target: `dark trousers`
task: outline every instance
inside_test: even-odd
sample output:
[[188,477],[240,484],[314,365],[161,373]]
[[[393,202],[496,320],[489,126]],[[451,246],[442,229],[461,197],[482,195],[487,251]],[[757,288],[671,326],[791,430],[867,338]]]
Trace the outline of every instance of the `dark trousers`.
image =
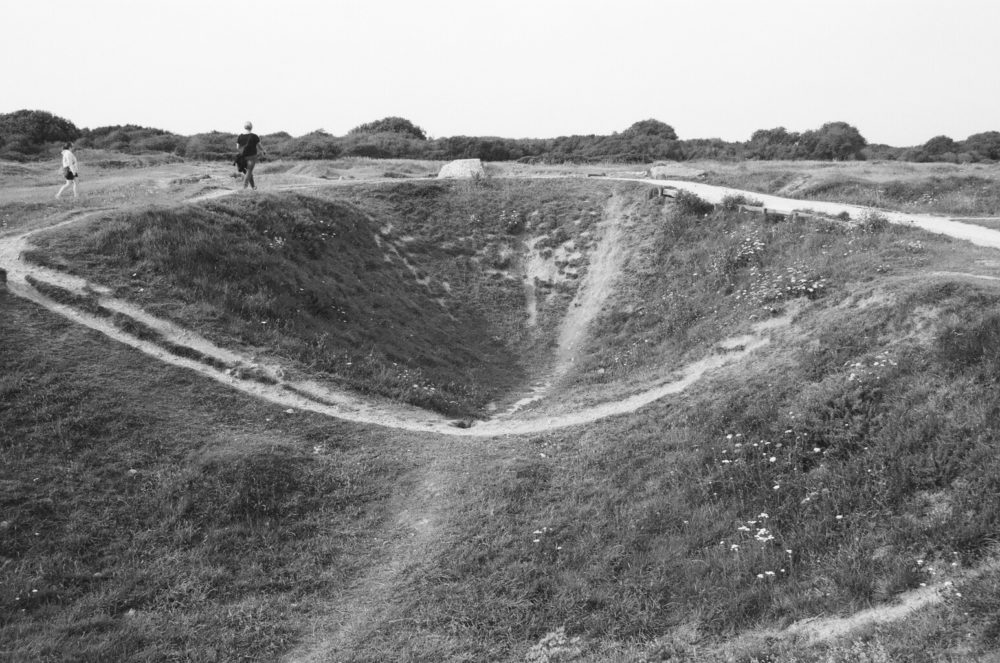
[[244,176],[243,185],[245,189],[248,185],[255,190],[255,182],[253,176],[253,172],[256,161],[256,156],[245,157],[246,161],[246,172]]

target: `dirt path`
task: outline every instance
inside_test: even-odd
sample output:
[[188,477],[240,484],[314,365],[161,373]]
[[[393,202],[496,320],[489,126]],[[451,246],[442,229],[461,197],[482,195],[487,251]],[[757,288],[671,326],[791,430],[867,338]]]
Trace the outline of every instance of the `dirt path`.
[[555,379],[564,375],[570,370],[579,354],[582,343],[586,337],[589,323],[596,318],[604,304],[610,297],[613,285],[620,273],[624,258],[621,240],[625,216],[624,203],[620,195],[613,195],[607,203],[603,218],[598,227],[598,245],[592,252],[584,279],[580,285],[567,313],[560,326],[556,351]]
[[450,521],[460,512],[465,499],[464,486],[474,479],[475,469],[509,458],[513,452],[506,442],[485,446],[472,439],[437,438],[415,451],[413,474],[405,479],[392,510],[395,514],[383,546],[383,560],[358,578],[351,587],[331,601],[328,613],[315,617],[305,631],[309,633],[297,647],[281,659],[289,663],[314,663],[350,659],[352,653],[365,651],[366,641],[374,637],[375,630],[392,624],[410,621],[413,603],[419,598],[406,592],[407,586],[420,580],[434,565],[437,557],[455,543]]
[[[586,274],[570,304],[566,315],[560,323],[555,352],[555,364],[547,375],[538,379],[530,394],[514,403],[501,417],[510,417],[525,407],[546,397],[557,382],[571,370],[578,356],[590,322],[596,317],[611,294],[613,284],[620,272],[624,257],[621,242],[622,229],[626,221],[623,201],[615,194],[606,204],[604,215],[597,228],[599,241],[591,254]],[[534,284],[536,277],[554,281],[557,270],[554,264],[541,258],[534,249],[537,238],[526,244],[528,256],[525,266],[526,293],[528,326],[535,326],[537,322],[536,294]]]
[[[859,219],[872,208],[842,203],[786,198],[749,191],[689,181],[622,178],[607,178],[612,180],[637,182],[688,191],[714,204],[719,204],[726,195],[741,195],[761,201],[767,209],[786,213],[809,210],[833,217],[845,212],[853,219]],[[890,222],[917,227],[929,232],[965,240],[980,246],[1000,249],[1000,231],[961,222],[951,218],[922,214],[915,214],[885,210],[876,210]]]

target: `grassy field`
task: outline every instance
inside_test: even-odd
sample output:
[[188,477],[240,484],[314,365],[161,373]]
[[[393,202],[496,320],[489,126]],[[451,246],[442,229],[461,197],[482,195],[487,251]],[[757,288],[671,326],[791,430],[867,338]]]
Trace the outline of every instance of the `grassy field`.
[[[415,376],[476,414],[550,365],[555,332],[579,283],[610,195],[628,201],[622,273],[554,401],[556,408],[629,394],[714,351],[718,342],[785,313],[793,320],[747,358],[632,414],[536,435],[476,440],[367,427],[267,405],[117,345],[0,290],[0,660],[279,660],[282,656],[351,661],[988,661],[1000,645],[1000,575],[997,571],[1000,307],[994,252],[907,228],[764,219],[645,197],[643,189],[584,180],[388,181],[376,183],[337,184],[305,194],[277,193],[189,205],[135,205],[40,238],[33,259],[87,276],[152,311],[197,329],[223,345],[248,346],[285,360],[293,371],[447,411],[449,406],[396,388]],[[902,620],[812,640],[778,635],[790,623],[890,605],[924,586],[938,586],[943,599]],[[546,287],[536,327],[526,325],[524,283],[517,277],[530,243],[555,255],[571,243],[583,257],[562,259],[561,269],[577,275]],[[409,375],[344,370],[361,346],[386,370],[395,360]],[[892,170],[869,177],[873,183],[900,177]]]
[[899,163],[893,162],[749,162],[731,163],[707,162],[690,164],[703,170],[700,179],[710,183],[796,198],[841,202],[907,212],[915,212],[967,217],[1000,215],[1000,180],[994,167],[986,164]]
[[0,476],[0,569],[0,659],[13,661],[210,660],[271,660],[293,642],[304,619],[375,560],[393,489],[404,483],[409,464],[396,436],[304,414],[295,414],[239,396],[218,385],[166,367],[0,292],[0,346]]

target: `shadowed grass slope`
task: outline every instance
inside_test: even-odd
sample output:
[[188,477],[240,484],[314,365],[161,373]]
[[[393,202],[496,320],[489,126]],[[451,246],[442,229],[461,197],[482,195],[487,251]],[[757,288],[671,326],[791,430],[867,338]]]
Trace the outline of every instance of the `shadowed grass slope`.
[[374,534],[381,533],[388,500],[410,461],[379,433],[322,417],[284,412],[280,407],[250,400],[209,380],[164,365],[0,291],[0,488],[0,659],[22,661],[198,660],[273,660],[298,640],[302,622],[380,558]]
[[[547,255],[560,246],[572,246],[574,253],[594,246],[597,223],[604,218],[607,199],[616,192],[632,200],[643,200],[649,188],[627,184],[613,184],[574,179],[488,179],[477,181],[412,182],[370,187],[355,186],[326,189],[324,195],[348,200],[389,225],[388,231],[405,245],[407,253],[434,279],[449,283],[452,296],[482,312],[499,335],[529,364],[537,366],[549,362],[556,330],[579,284],[578,277],[552,283],[539,282],[537,328],[526,328],[523,315],[511,315],[511,311],[524,312],[525,302],[522,281],[525,244],[534,239],[536,249]],[[577,277],[586,272],[586,259],[578,259],[566,265],[577,270]]]
[[66,269],[113,288],[116,293],[223,343],[239,342],[295,361],[299,367],[338,378],[352,387],[452,413],[473,412],[519,379],[522,371],[479,308],[465,305],[439,285],[420,283],[399,253],[379,236],[380,225],[353,206],[294,195],[282,195],[228,200],[199,206],[156,208],[112,216],[36,240],[40,247],[30,258]]

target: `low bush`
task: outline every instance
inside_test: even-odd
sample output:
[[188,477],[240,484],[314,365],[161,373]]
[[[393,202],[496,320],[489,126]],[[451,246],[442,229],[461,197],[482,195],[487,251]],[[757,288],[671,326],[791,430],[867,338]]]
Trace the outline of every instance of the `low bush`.
[[679,190],[674,200],[678,209],[681,213],[696,216],[704,216],[710,213],[714,210],[714,205],[706,201],[695,194],[685,190]]
[[877,210],[870,209],[863,212],[859,221],[857,227],[860,232],[867,234],[877,234],[885,232],[889,228],[890,223],[887,217]]
[[764,206],[760,200],[741,194],[727,194],[722,199],[720,206],[723,210],[730,211],[736,211],[741,205],[745,205],[757,207]]

